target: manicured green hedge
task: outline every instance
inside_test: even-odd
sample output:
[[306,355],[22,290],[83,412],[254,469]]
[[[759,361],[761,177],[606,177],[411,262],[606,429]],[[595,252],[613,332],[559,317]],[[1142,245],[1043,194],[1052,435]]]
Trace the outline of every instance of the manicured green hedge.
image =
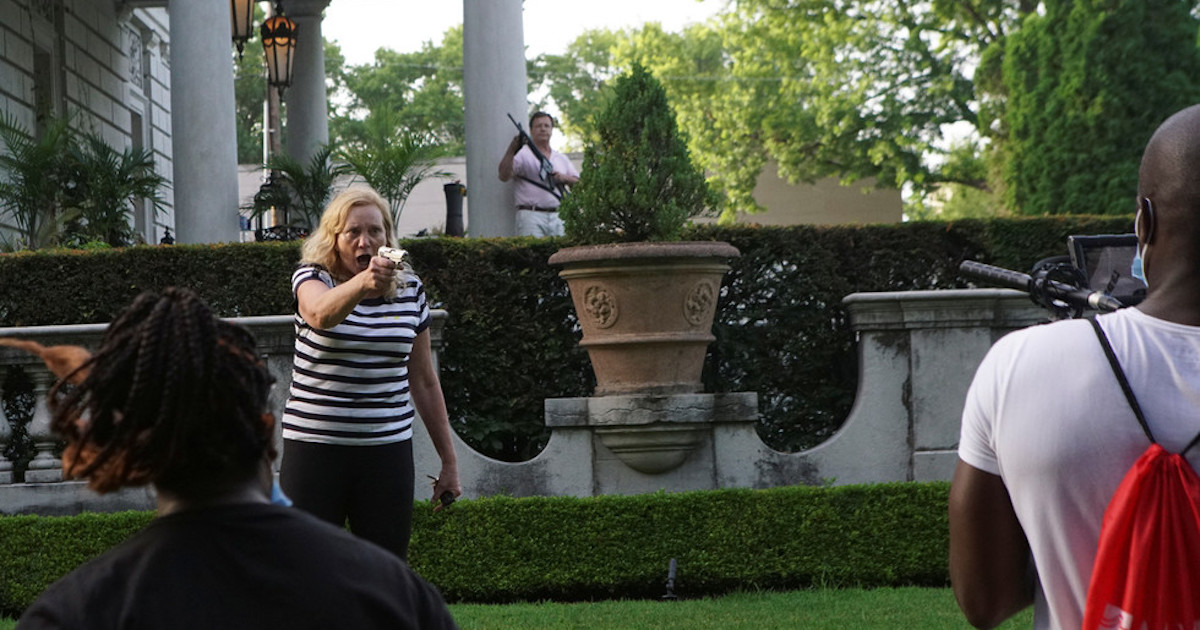
[[[758,227],[696,226],[684,238],[729,241],[741,251],[723,285],[704,377],[706,390],[759,392],[759,433],[773,449],[795,451],[817,445],[835,432],[849,413],[857,387],[856,341],[841,299],[854,292],[944,289],[968,286],[956,269],[968,259],[1026,272],[1041,258],[1065,254],[1068,234],[1129,233],[1132,217],[1077,217],[912,223],[893,225]],[[568,241],[558,238],[435,238],[404,241],[434,305],[450,312],[440,359],[443,386],[454,429],[478,451],[506,461],[524,461],[537,454],[550,436],[543,423],[544,398],[587,396],[595,386],[590,364],[577,344],[578,325],[565,284],[546,260]],[[299,254],[296,242],[209,246],[138,247],[102,252],[40,252],[0,255],[0,326],[106,322],[141,290],[175,284],[194,287],[225,316],[291,313],[288,279]]]
[[146,525],[154,515],[149,512],[126,512],[111,514],[84,514],[68,517],[11,516],[0,517],[0,594],[0,617],[7,616],[14,617],[27,606],[50,584],[76,567],[122,541]]
[[[720,594],[743,588],[788,589],[812,587],[923,585],[947,585],[947,483],[898,483],[837,487],[790,487],[765,490],[726,490],[629,496],[516,498],[495,497],[459,502],[445,513],[433,514],[423,502],[417,506],[410,556],[412,567],[440,588],[449,601],[489,602],[661,597],[670,560],[678,560],[675,594],[687,597]],[[0,517],[0,615],[12,615],[25,607],[53,580],[142,527],[152,515],[142,512],[68,517]]]

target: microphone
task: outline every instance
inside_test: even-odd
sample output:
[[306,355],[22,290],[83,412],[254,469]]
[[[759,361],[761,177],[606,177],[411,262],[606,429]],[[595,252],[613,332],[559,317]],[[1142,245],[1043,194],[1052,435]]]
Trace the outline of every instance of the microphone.
[[963,261],[958,269],[962,275],[987,281],[993,284],[1026,292],[1041,306],[1051,307],[1051,305],[1041,303],[1038,298],[1043,296],[1066,303],[1077,308],[1086,306],[1101,312],[1113,312],[1125,306],[1121,301],[1102,291],[1095,291],[1042,277],[1036,278],[1026,274],[973,261]]

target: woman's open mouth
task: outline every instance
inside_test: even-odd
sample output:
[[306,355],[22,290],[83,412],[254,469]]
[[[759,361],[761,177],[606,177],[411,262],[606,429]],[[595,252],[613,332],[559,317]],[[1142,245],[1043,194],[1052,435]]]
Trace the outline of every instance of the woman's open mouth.
[[370,265],[371,255],[369,254],[362,254],[357,257],[356,261],[360,268],[366,268]]

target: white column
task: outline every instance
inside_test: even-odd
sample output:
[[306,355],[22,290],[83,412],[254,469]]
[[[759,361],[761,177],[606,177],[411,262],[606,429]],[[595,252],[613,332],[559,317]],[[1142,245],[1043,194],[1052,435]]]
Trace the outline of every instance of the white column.
[[239,240],[237,168],[232,43],[229,30],[215,25],[227,26],[231,20],[229,3],[210,0],[173,0],[168,4],[170,29],[171,109],[176,237],[179,243],[235,242]]
[[329,0],[289,0],[284,5],[285,14],[297,23],[297,41],[293,66],[292,84],[285,93],[287,105],[287,133],[286,152],[292,158],[306,165],[319,146],[328,142],[328,119],[322,34],[321,29],[321,13],[329,5]]
[[511,183],[500,182],[497,172],[499,160],[516,131],[505,115],[510,114],[526,127],[528,118],[526,61],[524,52],[522,0],[463,0],[464,32],[464,83],[467,185],[469,191],[468,234],[480,237],[515,235],[515,211]]

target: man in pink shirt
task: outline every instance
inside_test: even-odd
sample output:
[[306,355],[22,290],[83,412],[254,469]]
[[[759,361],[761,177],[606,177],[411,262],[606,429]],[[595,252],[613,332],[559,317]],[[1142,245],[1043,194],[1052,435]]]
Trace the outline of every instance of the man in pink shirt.
[[556,123],[549,113],[539,111],[532,115],[529,123],[530,131],[529,136],[545,160],[541,160],[531,148],[525,143],[521,134],[516,134],[499,164],[499,180],[507,182],[515,177],[516,231],[518,236],[560,236],[564,233],[562,221],[558,214],[558,207],[566,188],[578,182],[580,174],[565,154],[553,151],[549,143]]

